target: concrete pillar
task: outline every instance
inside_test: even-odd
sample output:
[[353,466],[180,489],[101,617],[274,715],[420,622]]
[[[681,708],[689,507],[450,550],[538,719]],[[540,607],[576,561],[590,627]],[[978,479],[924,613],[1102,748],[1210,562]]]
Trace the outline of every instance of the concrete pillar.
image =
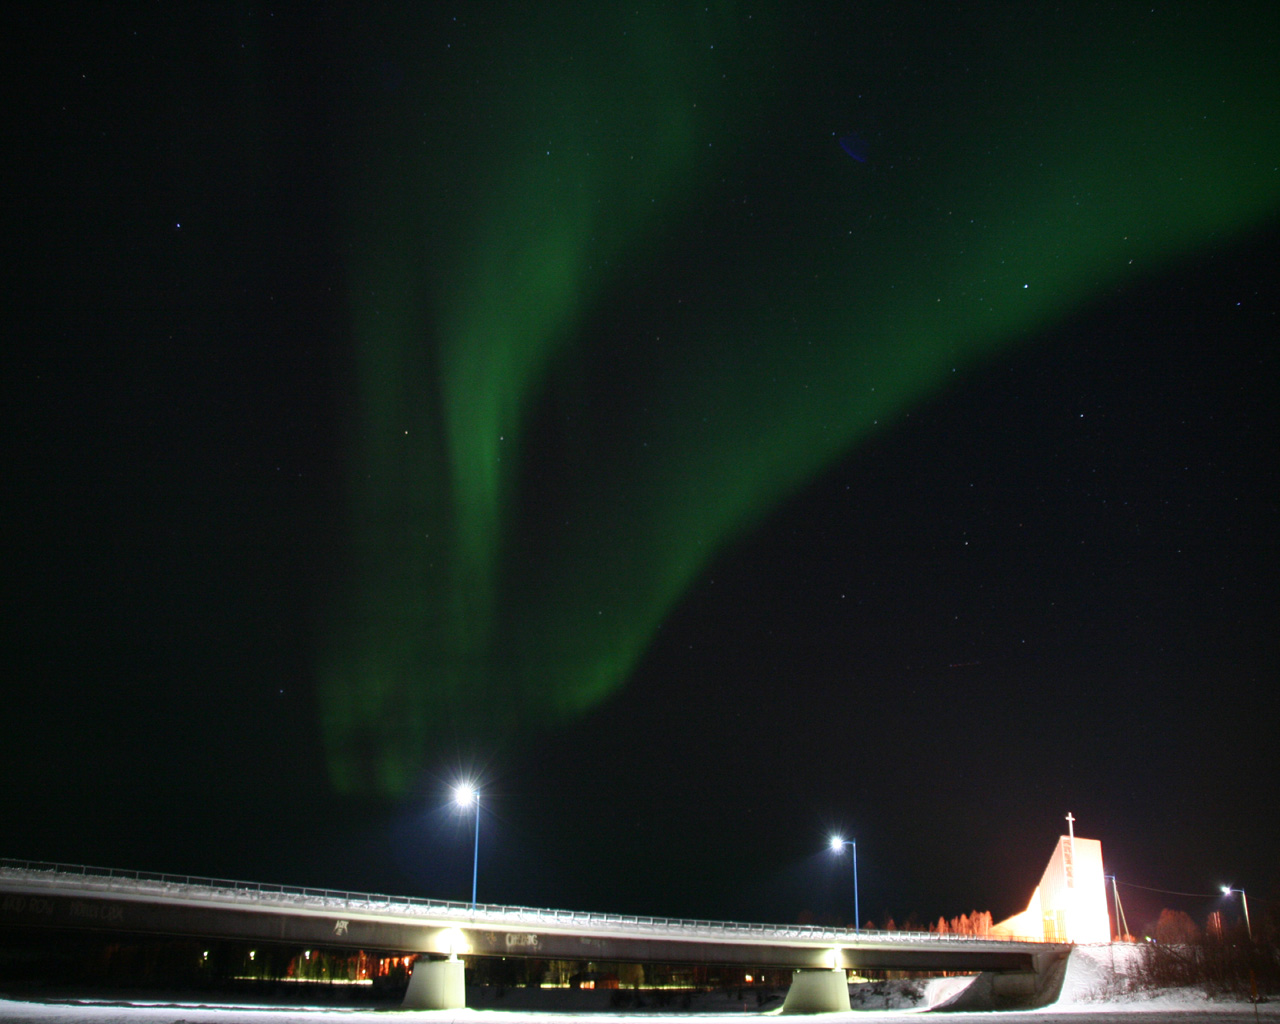
[[463,961],[452,957],[447,960],[434,960],[420,958],[414,963],[408,987],[402,1005],[405,1009],[444,1010],[465,1009],[465,978]]
[[851,1012],[846,972],[842,969],[829,970],[796,970],[781,1010],[782,1014],[805,1013]]

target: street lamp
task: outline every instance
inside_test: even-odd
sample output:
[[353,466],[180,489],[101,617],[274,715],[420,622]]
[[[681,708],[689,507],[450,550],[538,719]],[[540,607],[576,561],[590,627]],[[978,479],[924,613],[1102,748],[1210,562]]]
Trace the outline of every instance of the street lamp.
[[473,881],[471,901],[471,909],[474,914],[476,903],[476,891],[478,872],[478,850],[480,811],[478,790],[472,783],[462,783],[455,787],[454,792],[455,802],[459,808],[465,809],[475,806],[475,835],[473,859]]
[[854,882],[855,914],[854,929],[857,933],[860,929],[859,919],[860,919],[858,888],[857,857],[857,848],[855,840],[845,840],[842,836],[833,835],[830,840],[830,849],[838,855],[846,845],[852,849],[852,863]]
[[1238,892],[1242,897],[1242,903],[1246,924],[1247,931],[1250,941],[1252,941],[1252,935],[1247,902],[1247,896],[1244,890],[1233,888],[1227,884],[1221,887],[1224,896],[1228,896],[1234,892]]

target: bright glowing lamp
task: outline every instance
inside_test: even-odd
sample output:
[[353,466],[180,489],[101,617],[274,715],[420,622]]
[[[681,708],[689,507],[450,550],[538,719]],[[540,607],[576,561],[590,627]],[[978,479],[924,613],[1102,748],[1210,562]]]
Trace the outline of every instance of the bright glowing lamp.
[[846,840],[841,836],[835,833],[830,840],[830,848],[833,853],[840,854],[845,846],[849,846],[852,851],[852,864],[854,879],[855,916],[854,931],[858,932],[860,928],[859,918],[860,914],[858,891],[857,850],[856,840]]
[[1242,896],[1242,903],[1247,931],[1250,941],[1252,941],[1252,934],[1247,901],[1247,895],[1243,889],[1234,888],[1229,885],[1223,885],[1221,888],[1223,895],[1229,897],[1232,893],[1237,892]]
[[473,859],[473,881],[471,901],[471,909],[474,915],[476,904],[478,869],[478,849],[480,816],[479,793],[475,785],[470,782],[462,782],[454,788],[454,799],[458,807],[464,809],[474,807],[475,815],[475,833]]
[[450,959],[457,959],[459,954],[464,955],[470,953],[471,949],[466,937],[460,928],[453,927],[442,930],[438,933],[435,944],[437,952],[449,954]]

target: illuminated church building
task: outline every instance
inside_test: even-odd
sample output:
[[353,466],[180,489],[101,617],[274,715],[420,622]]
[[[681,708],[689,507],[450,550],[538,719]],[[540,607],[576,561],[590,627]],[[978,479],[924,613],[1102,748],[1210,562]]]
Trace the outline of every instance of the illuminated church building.
[[1100,841],[1074,836],[1074,817],[1068,813],[1069,834],[1061,836],[1026,909],[992,927],[993,934],[1011,938],[1020,937],[1082,944],[1111,942],[1111,937]]

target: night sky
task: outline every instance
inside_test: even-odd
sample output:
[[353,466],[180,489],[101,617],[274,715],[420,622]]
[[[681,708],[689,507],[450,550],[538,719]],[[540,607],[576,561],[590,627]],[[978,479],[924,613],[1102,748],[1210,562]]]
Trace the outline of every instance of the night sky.
[[[5,165],[4,581],[0,855],[465,900],[470,895],[472,820],[449,806],[450,785],[466,776],[481,783],[480,901],[734,920],[852,920],[852,871],[824,848],[830,831],[856,838],[863,920],[1022,910],[1071,811],[1123,884],[1207,895],[1225,882],[1280,901],[1276,339],[1280,332],[1280,16],[1258,4],[612,3],[50,5],[9,31],[18,83]],[[1132,926],[1171,905],[1201,918],[1221,902],[1122,888]]]

